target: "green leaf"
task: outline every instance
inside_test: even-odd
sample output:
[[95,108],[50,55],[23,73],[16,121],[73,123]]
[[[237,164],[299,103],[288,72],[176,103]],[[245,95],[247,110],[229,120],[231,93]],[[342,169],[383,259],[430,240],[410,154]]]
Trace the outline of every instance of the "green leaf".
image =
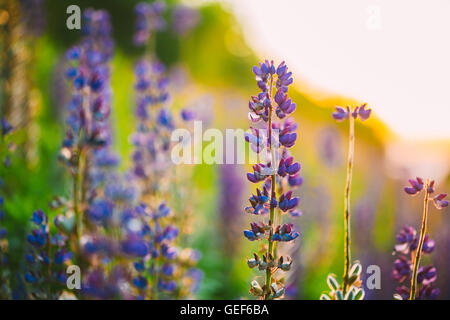
[[363,299],[365,295],[365,293],[363,289],[362,288],[356,289],[355,287],[355,295],[354,300],[363,300]]
[[354,296],[354,292],[352,289],[348,291],[345,296],[344,300],[354,300],[355,294]]
[[330,296],[327,294],[323,294],[320,296],[320,300],[331,300]]
[[332,291],[336,291],[339,287],[339,285],[338,281],[334,278],[334,276],[330,274],[327,278],[327,283],[330,288]]
[[356,262],[352,267],[349,273],[351,278],[355,276],[357,276],[356,277],[360,275],[362,271],[362,267],[360,263],[358,262]]

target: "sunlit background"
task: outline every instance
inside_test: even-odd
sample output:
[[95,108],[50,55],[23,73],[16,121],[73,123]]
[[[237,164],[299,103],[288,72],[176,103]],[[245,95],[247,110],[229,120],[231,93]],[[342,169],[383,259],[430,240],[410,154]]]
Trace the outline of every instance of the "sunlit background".
[[[404,164],[412,167],[421,174],[440,175],[445,174],[449,167],[450,103],[447,97],[450,80],[450,43],[442,40],[449,36],[450,22],[447,18],[450,14],[450,3],[446,1],[379,1],[357,0],[335,1],[329,0],[313,1],[277,1],[276,5],[270,0],[252,0],[248,1],[226,0],[227,5],[235,14],[243,29],[245,38],[259,56],[286,60],[296,71],[299,88],[319,99],[335,94],[342,95],[366,102],[373,106],[376,114],[385,122],[395,135],[389,139],[389,153],[393,162],[413,148],[414,152],[409,155],[410,161],[401,160]],[[435,152],[423,147],[421,140],[439,140]]]
[[280,0],[275,3],[269,0],[226,0],[227,4],[235,14],[243,29],[246,40],[259,56],[266,56],[286,60],[294,69],[298,79],[302,81],[307,90],[318,90],[324,95],[332,93],[344,95],[367,102],[375,107],[375,112],[394,132],[407,139],[450,139],[448,87],[450,80],[450,44],[443,40],[448,37],[450,28],[450,3],[446,1],[404,1],[354,0],[334,1],[330,0],[308,1],[298,1]]
[[[220,128],[248,128],[248,99],[258,91],[251,68],[263,59],[285,60],[293,72],[294,84],[289,94],[297,104],[296,119],[299,123],[299,139],[293,152],[302,165],[304,184],[299,191],[303,216],[295,220],[302,236],[291,251],[297,271],[289,281],[291,288],[289,298],[317,299],[327,287],[325,279],[328,273],[343,274],[343,197],[348,125],[332,120],[333,107],[366,103],[374,110],[371,119],[356,125],[356,153],[352,197],[354,258],[360,260],[364,268],[372,264],[380,265],[382,272],[382,290],[367,290],[367,299],[391,299],[396,285],[391,278],[395,234],[407,223],[418,229],[421,217],[421,199],[407,197],[403,191],[408,179],[417,175],[434,179],[442,192],[450,191],[450,101],[448,97],[450,78],[450,1],[417,1],[346,0],[342,1],[236,0],[214,1],[196,0],[182,2],[198,11],[200,18],[196,27],[181,36],[165,31],[156,34],[155,47],[158,58],[168,66],[173,81],[178,85],[173,101],[174,109],[189,105],[200,106],[205,126]],[[19,271],[31,212],[37,208],[46,209],[53,195],[69,195],[69,177],[56,161],[64,134],[64,114],[67,90],[62,74],[65,51],[79,39],[80,33],[65,29],[65,9],[69,4],[106,9],[111,14],[116,46],[112,71],[114,148],[122,157],[121,169],[125,170],[131,162],[130,135],[136,126],[133,113],[135,101],[133,65],[143,53],[132,45],[134,5],[140,1],[49,0],[42,8],[40,26],[43,30],[36,36],[23,32],[18,21],[0,12],[2,59],[3,72],[0,79],[2,111],[17,125],[25,125],[20,137],[24,144],[23,152],[13,158],[11,169],[1,171],[8,195],[5,205],[10,246],[15,253],[12,262]],[[254,188],[245,177],[247,166],[204,165],[176,168],[193,176],[177,182],[189,187],[194,195],[174,207],[191,207],[193,224],[185,242],[203,253],[199,266],[205,274],[196,299],[231,299],[248,298],[249,281],[258,273],[247,268],[246,259],[257,246],[243,239],[242,232],[250,220],[242,211],[230,212],[230,198],[237,207],[244,209]],[[436,242],[436,251],[423,262],[434,263],[438,270],[437,286],[441,289],[440,298],[450,298],[449,252],[450,240],[450,212],[431,209],[429,231]],[[18,276],[13,282],[20,288],[21,280]],[[170,0],[170,6],[181,1]]]

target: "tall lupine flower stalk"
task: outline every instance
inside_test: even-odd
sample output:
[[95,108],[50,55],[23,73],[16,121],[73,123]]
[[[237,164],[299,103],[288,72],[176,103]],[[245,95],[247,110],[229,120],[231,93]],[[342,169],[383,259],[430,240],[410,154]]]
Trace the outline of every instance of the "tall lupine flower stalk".
[[[146,216],[142,216],[146,227],[143,237],[150,243],[151,250],[147,256],[135,263],[135,268],[139,275],[134,280],[134,284],[139,292],[139,297],[143,299],[148,298],[157,299],[159,292],[174,292],[176,288],[176,282],[171,279],[172,273],[167,271],[174,266],[170,263],[177,257],[177,251],[172,242],[178,234],[178,229],[170,223],[169,215],[171,211],[163,202],[155,209],[154,201],[161,201],[161,192],[168,187],[161,185],[167,172],[169,161],[167,157],[170,143],[169,133],[173,126],[172,114],[166,107],[169,95],[167,91],[168,79],[164,76],[165,69],[163,65],[158,62],[150,63],[145,60],[140,60],[135,67],[136,81],[135,88],[137,92],[137,106],[135,111],[138,121],[137,132],[131,137],[135,148],[133,155],[133,171],[137,182],[141,184],[142,195],[141,200],[141,209]],[[150,287],[146,277],[148,269],[151,280]],[[151,266],[146,266],[147,261]]]
[[67,126],[66,137],[63,142],[60,158],[69,168],[73,178],[73,185],[72,208],[76,218],[76,233],[77,243],[81,239],[84,213],[87,209],[87,203],[96,196],[95,184],[92,180],[92,168],[99,161],[98,157],[107,154],[100,151],[110,145],[110,130],[108,120],[110,112],[111,92],[109,81],[110,73],[109,63],[113,52],[113,42],[110,36],[111,28],[108,14],[101,10],[86,9],[84,15],[83,32],[84,36],[80,43],[68,51],[67,57],[72,63],[66,72],[67,78],[72,82],[73,88],[72,98],[68,106],[69,115],[66,121]]
[[350,202],[351,188],[354,160],[355,133],[354,126],[355,120],[359,117],[363,122],[370,117],[371,109],[366,109],[366,104],[351,109],[348,105],[345,109],[341,107],[336,107],[336,111],[332,115],[335,120],[340,121],[349,120],[349,142],[347,164],[347,174],[346,183],[344,191],[344,272],[342,285],[340,285],[333,275],[328,275],[327,282],[331,290],[329,294],[323,294],[320,299],[353,300],[359,300],[364,298],[364,292],[360,285],[360,280],[361,266],[358,261],[352,265],[351,250],[351,219]]
[[257,66],[253,67],[260,93],[249,102],[249,119],[254,123],[260,123],[262,128],[251,127],[251,133],[247,133],[245,138],[255,152],[261,154],[262,162],[253,166],[253,173],[247,173],[248,180],[253,183],[262,183],[262,189],[257,188],[256,194],[251,196],[249,200],[251,206],[246,208],[246,212],[257,215],[269,215],[268,221],[256,222],[251,223],[251,229],[244,232],[245,237],[251,241],[258,240],[264,240],[268,242],[261,257],[256,253],[247,261],[250,268],[257,268],[265,273],[265,282],[262,286],[257,280],[252,280],[250,292],[255,296],[266,300],[280,298],[284,295],[285,289],[281,281],[275,279],[275,274],[278,270],[289,271],[291,267],[292,262],[290,257],[277,256],[276,246],[277,242],[290,242],[297,238],[300,234],[293,229],[293,223],[281,224],[284,213],[295,217],[299,215],[296,209],[299,203],[299,198],[293,196],[293,191],[286,189],[300,185],[302,181],[299,176],[300,166],[290,154],[288,149],[294,146],[297,136],[297,126],[293,119],[287,117],[295,111],[296,106],[287,95],[288,87],[293,81],[292,75],[283,61],[276,69],[273,62],[265,61]]
[[422,191],[424,191],[424,198],[422,218],[419,240],[416,251],[414,255],[413,261],[411,281],[411,287],[409,300],[416,300],[416,295],[418,279],[418,274],[422,253],[426,249],[424,249],[426,237],[428,216],[428,202],[432,200],[436,208],[440,210],[448,206],[449,202],[445,199],[448,194],[439,194],[432,198],[431,196],[435,191],[435,180],[427,179],[425,183],[422,178],[417,177],[416,179],[409,179],[410,186],[403,188],[407,194],[412,196],[416,195]]
[[[401,284],[411,280],[412,279],[413,263],[415,259],[419,243],[419,238],[415,229],[409,226],[405,226],[397,235],[397,243],[394,248],[394,252],[397,256],[397,259],[395,260],[392,274],[392,278]],[[417,286],[420,287],[417,291],[417,299],[436,299],[440,290],[434,287],[434,284],[437,278],[437,271],[435,267],[431,265],[423,267],[419,267],[417,271]],[[397,300],[409,299],[411,292],[410,288],[409,288],[404,285],[397,287],[394,297]],[[431,254],[435,246],[435,241],[430,239],[428,235],[425,235],[422,246],[422,254]]]
[[[131,174],[121,175],[115,170],[119,160],[111,151],[111,136],[109,118],[111,107],[110,62],[113,52],[113,42],[110,36],[111,28],[108,15],[105,11],[88,9],[84,13],[83,31],[85,36],[80,43],[68,52],[69,59],[73,60],[73,65],[67,70],[67,76],[73,81],[74,93],[69,108],[70,114],[67,122],[69,126],[62,154],[70,155],[75,154],[75,161],[70,161],[72,157],[63,157],[73,172],[74,179],[73,210],[77,217],[77,239],[80,246],[78,253],[83,254],[80,258],[86,274],[81,293],[83,297],[101,299],[132,298],[131,286],[124,285],[131,282],[130,261],[146,256],[150,250],[149,246],[140,235],[142,226],[136,216],[136,205],[139,194]],[[64,222],[69,217],[59,215],[59,219]]]
[[[158,61],[152,52],[154,39],[151,34],[166,27],[166,23],[162,16],[165,7],[164,3],[155,2],[151,4],[143,3],[136,5],[137,19],[135,41],[136,45],[145,45],[146,51],[146,57],[137,62],[135,69],[136,82],[137,102],[135,113],[137,120],[137,129],[130,139],[134,146],[132,171],[135,179],[141,190],[140,203],[135,209],[142,222],[143,227],[140,236],[149,244],[149,253],[136,261],[134,265],[136,273],[133,282],[140,299],[179,298],[186,298],[195,292],[202,274],[194,267],[200,255],[194,250],[187,248],[182,249],[178,247],[179,233],[186,226],[179,226],[177,216],[186,214],[186,208],[180,212],[176,212],[165,203],[177,196],[171,192],[175,171],[171,164],[170,152],[171,143],[170,136],[177,122],[177,118],[169,107],[169,80],[166,75],[165,66]],[[182,121],[192,121],[196,116],[191,110],[183,109],[180,115]]]
[[[136,131],[130,139],[135,147],[133,154],[133,173],[136,181],[141,188],[140,204],[136,209],[140,216],[144,227],[141,237],[146,240],[150,247],[149,253],[135,262],[134,266],[137,274],[133,281],[138,293],[138,297],[142,299],[156,299],[168,297],[189,297],[196,288],[201,275],[194,267],[199,257],[197,251],[187,248],[181,249],[175,244],[180,230],[176,224],[175,214],[185,214],[181,212],[174,213],[163,201],[174,196],[170,190],[170,182],[173,177],[173,168],[171,167],[170,150],[171,143],[170,138],[171,131],[175,128],[176,119],[168,106],[169,99],[168,86],[168,79],[165,74],[165,67],[155,60],[151,63],[146,60],[141,60],[136,65],[135,72],[136,76],[137,106],[135,112],[138,122]],[[191,110],[183,109],[180,116],[183,121],[193,120],[195,115]]]

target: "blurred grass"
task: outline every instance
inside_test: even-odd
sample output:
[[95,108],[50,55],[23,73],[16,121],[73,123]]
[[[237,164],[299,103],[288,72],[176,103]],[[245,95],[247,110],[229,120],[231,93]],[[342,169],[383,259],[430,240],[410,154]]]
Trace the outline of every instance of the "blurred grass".
[[130,162],[128,155],[131,155],[132,147],[129,141],[129,135],[133,132],[135,127],[134,104],[133,94],[134,92],[134,65],[131,59],[127,58],[125,54],[119,50],[117,50],[113,59],[111,84],[113,89],[114,94],[111,117],[110,117],[114,132],[113,139],[113,146],[122,157],[121,166],[122,170],[130,166]]

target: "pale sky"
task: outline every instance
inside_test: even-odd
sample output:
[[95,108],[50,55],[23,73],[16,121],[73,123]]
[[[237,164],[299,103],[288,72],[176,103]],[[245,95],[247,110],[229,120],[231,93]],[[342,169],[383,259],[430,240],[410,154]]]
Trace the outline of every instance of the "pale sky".
[[404,138],[421,139],[450,138],[450,0],[265,0],[222,0],[235,14],[244,31],[244,36],[249,44],[261,58],[272,58],[277,61],[285,60],[296,76],[305,81],[314,88],[348,96],[369,103],[375,113],[389,125],[392,130]]

